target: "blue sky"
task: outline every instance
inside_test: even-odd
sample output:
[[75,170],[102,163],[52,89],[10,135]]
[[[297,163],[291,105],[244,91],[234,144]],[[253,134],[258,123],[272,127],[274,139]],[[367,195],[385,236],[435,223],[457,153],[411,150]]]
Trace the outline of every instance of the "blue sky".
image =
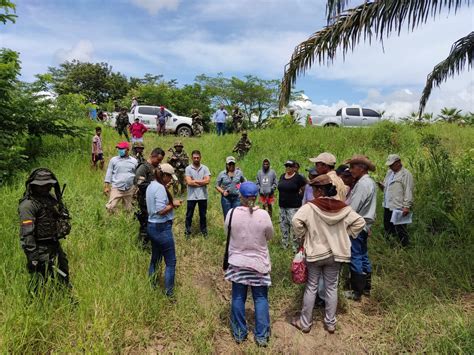
[[[2,26],[0,32],[0,46],[14,49],[21,53],[23,80],[32,80],[35,74],[45,72],[48,66],[55,66],[65,60],[79,59],[83,61],[108,62],[116,70],[130,76],[142,76],[146,73],[163,74],[166,79],[176,78],[180,84],[192,83],[197,74],[215,75],[220,72],[227,76],[252,74],[266,79],[279,79],[295,45],[325,25],[325,1],[293,0],[114,0],[17,0],[17,24]],[[313,102],[313,109],[317,114],[333,113],[340,105],[357,104],[384,110],[393,115],[402,115],[415,110],[426,76],[433,66],[446,57],[453,42],[473,30],[472,8],[463,8],[456,14],[443,14],[435,21],[431,21],[413,33],[404,32],[400,37],[394,36],[386,40],[383,47],[378,43],[360,45],[344,62],[340,59],[328,67],[315,66],[296,82],[297,89],[303,89]],[[450,80],[439,90],[435,90],[427,111],[436,111],[445,106],[454,106],[474,112],[473,92],[474,82],[473,73],[466,71],[457,78]]]

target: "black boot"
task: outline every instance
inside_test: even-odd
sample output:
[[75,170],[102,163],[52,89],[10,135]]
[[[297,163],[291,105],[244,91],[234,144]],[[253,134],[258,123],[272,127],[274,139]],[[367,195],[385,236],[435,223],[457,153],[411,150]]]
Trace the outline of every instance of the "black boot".
[[346,298],[351,299],[356,301],[360,301],[365,287],[366,285],[366,276],[365,274],[361,274],[351,273],[351,284],[352,290],[350,291],[346,291],[344,294]]
[[363,292],[364,295],[366,296],[370,296],[371,290],[371,277],[372,273],[370,272],[369,272],[364,276],[366,277],[366,281],[365,286]]

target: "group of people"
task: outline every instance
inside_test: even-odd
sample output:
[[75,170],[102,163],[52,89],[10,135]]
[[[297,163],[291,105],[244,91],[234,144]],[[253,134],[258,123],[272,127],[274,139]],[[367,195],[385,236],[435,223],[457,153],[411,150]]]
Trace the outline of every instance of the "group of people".
[[[367,156],[355,155],[337,168],[335,156],[327,151],[309,159],[315,165],[308,170],[308,179],[299,173],[299,163],[288,159],[284,164],[285,172],[278,177],[268,159],[264,159],[254,182],[248,181],[232,155],[225,159],[225,168],[216,176],[215,189],[221,196],[221,204],[225,227],[228,232],[227,256],[229,261],[225,268],[225,279],[232,283],[231,325],[233,336],[238,343],[246,339],[248,332],[245,317],[245,304],[248,286],[252,289],[255,308],[255,338],[258,345],[266,346],[270,336],[268,288],[271,284],[271,265],[268,244],[274,233],[272,221],[273,206],[278,200],[281,246],[297,251],[303,248],[308,272],[301,315],[291,323],[303,332],[308,333],[312,325],[312,313],[317,297],[325,303],[324,328],[331,333],[335,332],[338,278],[342,263],[350,263],[350,278],[351,290],[344,294],[353,301],[370,294],[372,269],[368,254],[367,242],[376,218],[376,184],[369,174],[376,167]],[[208,186],[211,182],[211,172],[203,162],[200,150],[193,150],[189,159],[181,142],[175,142],[166,163],[163,162],[166,154],[162,148],[153,148],[148,158],[139,160],[131,154],[129,141],[116,144],[117,154],[109,161],[104,181],[104,193],[108,196],[107,211],[114,214],[121,202],[126,210],[132,211],[135,198],[138,206],[139,236],[144,245],[151,241],[151,257],[148,272],[155,285],[157,264],[161,259],[165,261],[165,294],[172,298],[174,294],[176,255],[173,230],[176,209],[184,202],[176,197],[186,195],[185,239],[193,236],[192,221],[197,204],[199,213],[199,231],[203,237],[207,237]],[[45,168],[33,172],[27,181],[25,195],[20,204],[20,236],[30,272],[47,277],[55,266],[65,283],[69,284],[67,259],[58,241],[70,231],[65,232],[64,206],[58,182],[54,174]],[[410,223],[413,198],[413,177],[403,166],[400,157],[393,154],[387,157],[388,170],[384,181],[378,183],[384,194],[384,228],[388,236],[396,236],[403,247],[410,243],[406,223]],[[104,165],[101,138],[101,129],[97,127],[92,148],[92,163]],[[49,193],[54,186],[55,196]],[[169,191],[173,185],[174,195]]]
[[[215,121],[217,131],[217,135],[225,135],[225,123],[228,115],[229,115],[224,105],[220,105],[219,109],[214,113],[213,118],[214,123]],[[242,112],[238,106],[235,106],[232,111],[232,129],[234,133],[240,133],[243,128],[243,120],[244,116]]]

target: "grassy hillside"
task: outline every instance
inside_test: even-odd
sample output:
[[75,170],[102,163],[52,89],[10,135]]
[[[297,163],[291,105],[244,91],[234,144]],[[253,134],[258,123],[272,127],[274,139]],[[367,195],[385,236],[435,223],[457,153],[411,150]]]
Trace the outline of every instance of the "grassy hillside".
[[[283,172],[283,162],[289,158],[298,160],[304,169],[312,164],[306,159],[323,151],[331,151],[341,161],[356,153],[365,153],[377,164],[376,179],[382,179],[385,173],[384,161],[388,153],[398,152],[416,179],[415,222],[411,227],[412,248],[402,250],[386,242],[382,235],[381,210],[369,243],[369,253],[374,265],[373,296],[360,303],[347,302],[341,298],[338,314],[338,330],[332,337],[322,330],[321,311],[315,311],[316,321],[310,334],[299,334],[286,321],[300,310],[303,286],[293,285],[288,274],[292,253],[280,248],[277,212],[274,217],[275,236],[270,246],[273,284],[269,292],[273,334],[269,348],[261,350],[250,340],[239,346],[235,345],[228,329],[230,290],[220,269],[225,242],[219,195],[211,187],[208,220],[210,236],[207,240],[197,237],[188,242],[184,240],[184,206],[178,211],[174,229],[177,253],[177,303],[170,303],[159,290],[151,289],[147,279],[149,253],[139,248],[136,242],[138,223],[129,215],[107,216],[105,209],[106,198],[102,194],[104,172],[89,169],[90,139],[45,139],[42,158],[30,166],[49,166],[67,187],[64,197],[73,217],[73,231],[62,244],[69,257],[74,296],[80,301],[73,307],[64,296],[53,292],[45,299],[30,299],[26,293],[28,275],[25,269],[25,257],[19,245],[17,203],[22,194],[26,173],[20,173],[15,184],[0,188],[0,224],[2,232],[0,280],[0,352],[5,353],[85,352],[102,353],[108,352],[247,353],[383,352],[474,353],[474,250],[472,197],[473,192],[474,129],[448,125],[414,127],[384,124],[370,129],[341,129],[299,128],[250,131],[253,147],[247,157],[238,164],[247,178],[254,179],[263,158],[268,157],[277,173]],[[182,140],[186,150],[201,149],[204,164],[209,167],[214,177],[224,168],[225,157],[229,155],[238,136],[207,136]],[[112,157],[118,137],[114,131],[107,129],[103,132],[106,158]],[[158,145],[166,150],[173,144],[174,137],[158,138],[151,134],[146,137],[147,150]]]

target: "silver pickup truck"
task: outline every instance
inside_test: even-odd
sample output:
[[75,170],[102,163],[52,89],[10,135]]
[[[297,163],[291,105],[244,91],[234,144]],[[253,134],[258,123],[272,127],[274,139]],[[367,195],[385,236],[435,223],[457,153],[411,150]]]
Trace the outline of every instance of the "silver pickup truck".
[[[183,137],[187,137],[192,135],[192,118],[178,115],[166,108],[164,110],[172,116],[167,117],[165,126],[166,132],[176,134]],[[137,118],[150,130],[157,131],[156,117],[161,107],[157,106],[139,105],[134,107],[132,111],[128,114],[130,123],[134,122],[135,118]],[[118,114],[119,113],[114,113],[108,123],[113,127],[115,127],[115,120]]]
[[311,116],[312,125],[327,127],[364,127],[376,124],[377,122],[381,121],[381,114],[375,111],[375,110],[357,107],[345,107],[338,110],[335,116]]

